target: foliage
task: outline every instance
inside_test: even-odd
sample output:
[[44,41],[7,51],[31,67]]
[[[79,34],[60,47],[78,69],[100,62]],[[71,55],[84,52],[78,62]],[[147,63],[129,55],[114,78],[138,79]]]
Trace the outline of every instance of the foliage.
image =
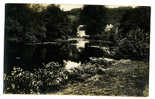
[[28,71],[24,71],[22,68],[18,67],[14,67],[12,72],[9,74],[5,75],[4,79],[5,85],[4,92],[6,93],[23,94],[38,94],[43,93],[47,91],[53,91],[58,90],[61,85],[63,85],[68,78],[67,71],[64,71],[59,64],[54,62],[50,62],[42,68],[38,69],[36,69],[32,72]]
[[[147,58],[149,57],[149,53],[150,27],[150,7],[145,7],[143,6],[134,8],[130,7],[123,7],[112,9],[114,8],[104,8],[104,6],[98,6],[86,5],[83,8],[82,12],[81,10],[81,19],[86,26],[86,32],[90,35],[90,39],[108,41],[112,42],[113,46],[117,47],[115,51],[116,51],[116,56],[120,58],[127,58],[131,57],[136,59],[143,58]],[[105,31],[105,24],[112,24],[113,26],[110,31]]]
[[122,20],[121,18],[119,29],[116,40],[114,40],[118,42],[116,44],[118,47],[116,54],[117,57],[125,58],[142,59],[148,59],[149,57],[149,53],[150,35],[150,7],[142,7],[144,6],[130,9],[129,8],[126,12],[122,17]]
[[139,7],[127,10],[126,13],[125,13],[120,21],[121,25],[120,28],[122,29],[122,33],[125,35],[127,33],[131,30],[133,29],[133,30],[138,28],[143,29],[145,33],[148,32],[149,34],[150,30],[150,7],[141,6]]
[[116,8],[108,8],[105,14],[106,22],[106,24],[113,24],[113,25],[117,23],[120,23],[121,20],[124,15],[127,11],[133,9],[130,7],[120,7]]
[[149,57],[149,35],[146,35],[149,33],[145,33],[143,30],[139,29],[135,29],[137,30],[130,30],[130,31],[126,37],[118,41],[118,48],[116,53],[117,55],[123,57],[123,58],[127,58],[131,57],[129,58],[140,59],[148,59]]
[[[150,30],[150,8],[148,7],[127,8],[123,10],[123,8],[113,9],[109,9],[102,6],[95,6],[85,5],[83,9],[74,9],[70,11],[66,12],[62,11],[59,7],[60,6],[52,5],[47,6],[47,8],[43,8],[38,5],[34,6],[31,8],[26,4],[12,4],[14,5],[6,4],[6,19],[5,24],[6,40],[15,40],[18,42],[35,42],[52,41],[56,39],[65,39],[76,34],[76,27],[80,24],[86,25],[86,31],[90,36],[91,39],[97,39],[92,42],[100,47],[95,49],[96,46],[93,46],[95,50],[100,49],[97,51],[104,53],[104,57],[109,57],[109,56],[120,59],[123,58],[130,58],[129,60],[115,60],[113,59],[103,58],[99,55],[100,58],[89,57],[86,61],[82,61],[82,65],[79,61],[83,58],[83,55],[74,47],[69,44],[62,43],[57,49],[56,53],[61,54],[60,52],[63,52],[63,55],[59,55],[61,59],[67,59],[79,62],[79,67],[72,68],[71,70],[67,70],[63,65],[55,62],[51,62],[36,69],[36,68],[30,71],[26,71],[19,67],[13,67],[13,70],[9,73],[4,75],[4,93],[25,94],[37,94],[53,92],[60,90],[69,85],[71,88],[75,88],[75,90],[67,90],[74,94],[109,95],[116,95],[142,96],[143,94],[148,95],[148,82],[149,72],[148,65],[144,62],[135,61],[131,61],[130,59],[149,59]],[[109,24],[113,24],[113,27],[109,31],[105,31],[105,27],[107,23]],[[85,48],[84,53],[88,54],[89,47],[90,42]],[[54,59],[56,56],[50,56],[50,58]],[[114,15],[110,16],[114,11],[115,13]],[[95,56],[100,53],[95,52]],[[52,46],[49,50],[52,48],[57,48]],[[44,50],[44,54],[47,52]],[[20,56],[15,58],[21,58]]]
[[[19,67],[14,67],[10,74],[5,74],[4,77],[4,91],[5,93],[24,94],[39,94],[49,92],[57,91],[63,88],[64,88],[65,84],[69,82],[69,83],[80,82],[78,81],[83,81],[88,77],[95,75],[97,73],[102,74],[100,73],[105,73],[98,67],[100,67],[99,63],[95,62],[92,62],[83,64],[78,68],[74,68],[68,71],[67,69],[66,69],[61,65],[55,62],[51,62],[45,65],[41,68],[35,69],[32,71],[26,71]],[[105,61],[100,63],[102,64],[102,66],[104,62],[105,67],[107,63]],[[102,68],[104,67],[103,65]]]
[[[43,21],[39,19],[41,19],[41,13],[36,11],[28,6],[31,6],[28,4],[6,4],[6,14],[5,29],[6,39],[9,40],[12,38],[14,38],[19,42],[35,42],[42,41],[43,38],[45,38],[45,34],[46,30],[44,27]],[[35,9],[37,10],[37,8],[36,7]],[[39,7],[38,8],[39,9],[40,9]]]
[[70,22],[65,14],[59,7],[60,6],[53,5],[49,5],[45,11],[44,12],[44,18],[46,25],[47,33],[46,31],[47,35],[47,39],[50,41],[53,39],[57,38],[61,38],[65,39],[67,37],[68,33],[70,33],[72,31],[69,24]]
[[71,22],[72,23],[70,23],[72,27],[71,28],[73,29],[72,33],[73,35],[77,35],[77,28],[80,24],[80,18],[81,8],[76,8],[71,10],[66,12],[66,13],[68,17]]
[[14,67],[13,70],[9,76],[7,75],[5,75],[4,79],[5,85],[4,92],[7,93],[22,94],[35,93],[39,92],[39,88],[42,84],[42,83],[39,79],[38,81],[36,75],[28,71],[23,71],[23,69]]
[[[23,94],[38,94],[56,92],[56,94],[60,92],[60,93],[65,94],[88,95],[113,95],[118,96],[116,95],[135,96],[139,96],[148,95],[147,87],[148,85],[149,70],[148,63],[140,61],[134,61],[122,59],[123,60],[115,60],[107,61],[107,59],[103,58],[92,58],[90,62],[88,62],[81,64],[81,66],[73,68],[69,71],[59,64],[54,62],[51,62],[38,69],[34,69],[34,71],[26,71],[18,67],[14,67],[13,72],[12,70],[11,74],[4,75],[4,92],[6,93]],[[67,90],[67,89],[71,89],[72,90]]]
[[106,23],[105,20],[106,20],[105,18],[105,14],[106,8],[104,6],[98,5],[85,5],[82,10],[81,12],[80,19],[81,23],[85,25],[86,25],[86,33],[90,35],[100,34],[101,32],[102,31],[103,31],[106,24],[104,23]]
[[73,27],[70,20],[64,11],[63,11],[58,7],[60,6],[52,5],[48,5],[47,8],[41,6],[37,4],[36,5],[24,4],[6,4],[6,15],[5,28],[6,40],[11,40],[16,39],[17,42],[35,42],[52,41],[58,38],[65,39],[69,36],[71,36],[76,33],[72,33],[77,31],[74,30],[76,29],[71,27]]

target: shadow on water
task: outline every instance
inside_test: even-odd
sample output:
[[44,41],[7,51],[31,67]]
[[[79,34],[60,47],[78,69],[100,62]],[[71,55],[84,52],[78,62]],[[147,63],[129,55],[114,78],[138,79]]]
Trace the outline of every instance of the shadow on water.
[[[89,57],[102,57],[103,55],[103,53],[101,49],[93,47],[90,46],[89,41],[83,38],[78,38],[74,39],[69,41],[71,42],[64,42],[58,43],[56,42],[52,44],[42,45],[25,45],[17,44],[11,45],[13,44],[7,44],[5,51],[5,58],[4,62],[5,66],[5,72],[10,72],[14,66],[22,67],[23,69],[28,70],[32,70],[35,68],[39,68],[45,64],[46,64],[52,61],[57,62],[62,65],[65,65],[71,63],[71,62],[77,64],[87,62],[89,61]],[[70,63],[67,63],[68,62]]]

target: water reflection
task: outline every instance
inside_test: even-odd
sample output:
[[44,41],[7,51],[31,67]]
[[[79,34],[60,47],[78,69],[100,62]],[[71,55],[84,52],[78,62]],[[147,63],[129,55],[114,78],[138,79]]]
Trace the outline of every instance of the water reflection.
[[86,44],[89,43],[89,40],[87,40],[83,38],[76,39],[77,42],[74,44],[72,45],[75,45],[77,50],[80,52],[81,52],[84,47],[85,49]]
[[62,65],[66,67],[65,68],[69,70],[69,69],[74,68],[80,65],[85,62],[87,62],[90,60],[89,57],[101,57],[103,56],[102,49],[96,48],[89,46],[89,41],[83,38],[77,38],[69,41],[73,41],[75,42],[66,43],[68,42],[60,43],[56,43],[44,45],[37,45],[33,46],[23,45],[17,45],[17,44],[12,46],[8,44],[6,47],[5,54],[5,63],[4,61],[5,67],[5,72],[9,72],[12,68],[14,66],[19,66],[27,70],[33,70],[34,68],[38,68],[43,66],[43,64],[46,64],[52,61],[57,62]]

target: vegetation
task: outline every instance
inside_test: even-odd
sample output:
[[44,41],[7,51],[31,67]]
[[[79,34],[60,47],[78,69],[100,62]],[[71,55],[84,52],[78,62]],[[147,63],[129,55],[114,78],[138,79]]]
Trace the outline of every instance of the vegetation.
[[80,8],[75,8],[69,11],[66,11],[66,13],[71,22],[71,23],[73,30],[71,33],[76,36],[77,36],[77,27],[79,26],[80,22],[80,14],[82,9]]
[[12,4],[7,4],[6,7],[6,16],[5,27],[6,39],[11,40],[18,42],[37,42],[41,40],[41,39],[38,38],[43,38],[45,36],[44,33],[45,31],[46,33],[46,29],[44,28],[44,24],[40,24],[43,22],[40,20],[41,16],[40,12],[34,11],[34,10],[29,8],[29,5],[25,4],[16,4],[10,5]]
[[[113,45],[111,46],[116,46],[116,56],[113,57],[120,58],[143,58],[148,59],[149,55],[149,49],[150,29],[150,7],[139,7],[133,8],[129,7],[111,8],[106,8],[103,6],[98,6],[94,5],[94,6],[89,5],[85,5],[82,11],[81,12],[81,16],[80,16],[82,23],[82,24],[86,24],[86,33],[90,35],[90,39],[108,41],[112,42]],[[113,26],[107,31],[106,29],[105,31],[106,25],[106,24],[110,24]]]
[[32,72],[28,71],[24,71],[22,68],[18,67],[14,67],[13,70],[10,75],[6,75],[6,77],[4,77],[5,82],[6,80],[5,87],[6,87],[4,91],[8,93],[11,92],[13,92],[15,94],[19,93],[22,94],[32,94],[36,93],[37,94],[42,93],[47,91],[52,90],[54,91],[59,89],[60,85],[65,83],[65,80],[68,79],[66,72],[67,71],[62,71],[61,65],[57,64],[59,63],[50,62],[50,63],[44,66],[43,68],[37,69]]
[[128,56],[132,55],[134,57],[139,58],[143,58],[147,59],[149,58],[149,54],[150,34],[150,8],[148,7],[138,7],[131,10],[128,10],[124,15],[121,21],[120,22],[120,27],[118,35],[119,35],[117,40],[119,40],[118,42],[119,52],[122,52],[126,50],[126,52],[120,54],[130,55]]
[[[6,46],[5,55],[5,71],[9,71],[4,73],[4,93],[23,94],[39,94],[52,93],[67,95],[65,94],[82,95],[102,95],[125,96],[148,96],[149,71],[149,67],[150,31],[150,7],[144,6],[134,8],[130,7],[109,8],[101,5],[84,5],[83,8],[76,8],[69,11],[65,11],[61,10],[60,5],[51,4],[47,6],[43,6],[39,4],[6,4],[5,23],[5,48]],[[15,57],[18,63],[22,61],[25,54],[27,55],[25,63],[20,65],[14,65],[10,67],[9,58],[7,61],[8,56]],[[81,38],[77,37],[77,27],[80,25],[84,26],[83,28],[88,36]],[[16,47],[21,45],[25,46],[28,45],[32,46],[23,53],[14,56],[14,50],[18,49],[19,52],[23,47],[18,48]],[[38,66],[32,66],[32,64],[26,66],[28,61],[29,55],[32,60],[37,57]],[[66,64],[69,60],[74,68],[66,69]],[[75,67],[75,65],[72,61],[79,65]],[[42,53],[39,56],[38,53]],[[12,50],[11,48],[16,48]],[[32,55],[35,54],[35,57]]]
[[[84,64],[82,64],[79,68],[75,68],[69,71],[63,68],[64,67],[59,64],[54,62],[51,62],[43,66],[42,68],[36,69],[32,72],[28,71],[24,71],[22,68],[18,67],[14,67],[14,68],[10,74],[5,75],[4,79],[5,83],[4,93],[24,94],[39,94],[56,92],[56,94],[61,94],[65,95],[69,94],[76,95],[99,95],[128,96],[144,96],[142,95],[148,96],[148,80],[147,80],[149,75],[148,68],[148,64],[144,63],[145,62],[126,60],[119,60],[121,61],[114,60],[111,62],[109,62],[103,59],[99,59],[97,60],[93,60],[88,63]],[[125,69],[124,66],[128,66]],[[115,68],[112,67],[115,66]],[[73,90],[68,90],[71,89]]]
[[85,5],[83,8],[82,12],[81,10],[80,19],[81,23],[86,25],[86,33],[90,35],[100,34],[104,29],[106,24],[105,22],[106,18],[105,20],[105,14],[106,8],[104,6],[94,5]]
[[56,5],[48,5],[47,8],[43,7],[40,5],[21,4],[16,4],[10,5],[12,4],[6,4],[6,20],[5,25],[6,39],[15,41],[20,42],[35,42],[52,41],[55,39],[62,38],[60,39],[65,39],[69,36],[73,36],[72,32],[75,31],[72,27],[71,21],[70,21],[65,12],[64,12]]

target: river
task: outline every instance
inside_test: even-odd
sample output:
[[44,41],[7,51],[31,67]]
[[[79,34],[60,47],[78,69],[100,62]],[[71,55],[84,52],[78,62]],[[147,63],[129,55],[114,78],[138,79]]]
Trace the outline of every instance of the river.
[[50,43],[43,45],[32,45],[10,44],[7,45],[5,51],[5,72],[12,70],[13,67],[16,66],[22,67],[23,69],[28,70],[32,70],[35,68],[39,68],[45,64],[46,64],[52,61],[57,62],[61,64],[67,66],[66,69],[72,68],[72,66],[75,66],[85,62],[87,62],[89,61],[91,57],[102,57],[104,56],[103,49],[100,48],[102,47],[94,43],[95,41],[82,38],[78,37],[80,38],[76,38],[68,39],[67,42],[58,42]]

